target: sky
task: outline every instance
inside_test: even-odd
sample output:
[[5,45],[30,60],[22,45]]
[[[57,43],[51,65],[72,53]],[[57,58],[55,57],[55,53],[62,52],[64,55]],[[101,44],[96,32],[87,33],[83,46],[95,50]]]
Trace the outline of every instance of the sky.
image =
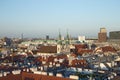
[[93,37],[97,37],[98,33],[100,30],[100,28],[104,27],[106,28],[108,33],[111,31],[119,31],[120,29],[120,0],[0,0],[0,37],[5,37],[3,36],[10,37],[20,37],[22,33],[25,36],[23,37],[28,37],[35,38],[44,37],[47,35],[49,35],[51,37],[58,37],[59,33],[59,29],[61,33],[61,35],[66,36],[67,31],[68,29],[68,33],[73,37],[82,36]]

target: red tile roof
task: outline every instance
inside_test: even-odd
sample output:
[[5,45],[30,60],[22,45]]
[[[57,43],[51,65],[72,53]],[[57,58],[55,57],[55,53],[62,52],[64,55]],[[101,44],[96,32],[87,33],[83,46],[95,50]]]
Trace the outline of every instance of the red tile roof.
[[38,52],[43,53],[57,53],[57,46],[39,46],[38,48]]
[[93,50],[85,49],[78,49],[77,54],[81,55],[85,53],[93,53]]
[[74,53],[71,53],[70,56],[76,57],[78,56]]
[[65,54],[60,55],[56,56],[57,59],[67,59],[67,55]]
[[116,76],[112,79],[110,80],[120,80],[120,76]]
[[87,44],[77,44],[79,45],[75,45],[75,49],[80,49],[80,48],[84,49],[88,48]]
[[20,73],[22,74],[18,74],[16,75],[10,74],[4,77],[0,77],[0,80],[74,80],[69,78],[64,78],[60,77],[50,76],[38,74],[29,73],[25,72]]
[[108,51],[112,52],[116,52],[116,49],[114,47],[108,46],[104,46],[106,47],[102,47],[102,51],[104,52],[108,52]]
[[116,52],[117,51],[114,47],[108,46],[103,46],[105,47],[101,47],[96,50],[97,52],[97,50],[101,50],[103,52]]
[[87,67],[87,63],[86,60],[80,60],[74,59],[76,60],[72,60],[71,65],[73,67]]

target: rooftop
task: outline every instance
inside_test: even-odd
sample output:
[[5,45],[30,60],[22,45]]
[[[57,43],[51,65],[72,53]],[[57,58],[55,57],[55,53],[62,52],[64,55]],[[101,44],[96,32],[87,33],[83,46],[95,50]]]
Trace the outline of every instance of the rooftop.
[[21,72],[21,74],[15,74],[17,75],[13,74],[8,74],[7,76],[1,77],[0,76],[0,80],[14,80],[12,79],[17,80],[74,80],[69,78],[64,78],[60,77],[50,76],[38,74],[29,73],[25,72]]

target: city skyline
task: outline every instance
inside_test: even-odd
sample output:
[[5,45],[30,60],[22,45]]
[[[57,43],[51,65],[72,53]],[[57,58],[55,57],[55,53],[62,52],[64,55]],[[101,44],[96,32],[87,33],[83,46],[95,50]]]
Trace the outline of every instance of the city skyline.
[[59,30],[60,28],[61,35],[66,36],[67,32],[67,28],[69,33],[72,37],[76,36],[75,37],[80,35],[83,36],[83,35],[89,37],[97,37],[98,35],[98,33],[101,27],[105,27],[107,30],[107,32],[114,31],[119,31],[120,27],[119,29],[120,23],[119,24],[120,18],[120,9],[119,11],[120,5],[120,0],[89,0],[59,0],[61,1],[55,0],[22,0],[18,1],[14,0],[1,0],[0,3],[0,37],[5,37],[3,36],[12,37],[21,37],[22,32],[23,33],[25,37],[38,37],[44,37],[47,35],[49,35],[51,37],[58,37],[59,35]]

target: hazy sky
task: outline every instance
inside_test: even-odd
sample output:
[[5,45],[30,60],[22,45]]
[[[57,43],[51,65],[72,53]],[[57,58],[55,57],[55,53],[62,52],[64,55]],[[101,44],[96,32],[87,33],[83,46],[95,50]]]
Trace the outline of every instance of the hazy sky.
[[43,37],[47,35],[50,35],[50,37],[57,37],[60,29],[62,35],[66,36],[66,31],[68,28],[68,32],[72,35],[71,36],[85,35],[86,36],[97,36],[97,35],[101,26],[106,28],[108,32],[111,31],[116,31],[120,30],[120,0],[0,0],[0,37],[6,36],[9,37],[21,37],[19,36],[23,33],[25,37]]

